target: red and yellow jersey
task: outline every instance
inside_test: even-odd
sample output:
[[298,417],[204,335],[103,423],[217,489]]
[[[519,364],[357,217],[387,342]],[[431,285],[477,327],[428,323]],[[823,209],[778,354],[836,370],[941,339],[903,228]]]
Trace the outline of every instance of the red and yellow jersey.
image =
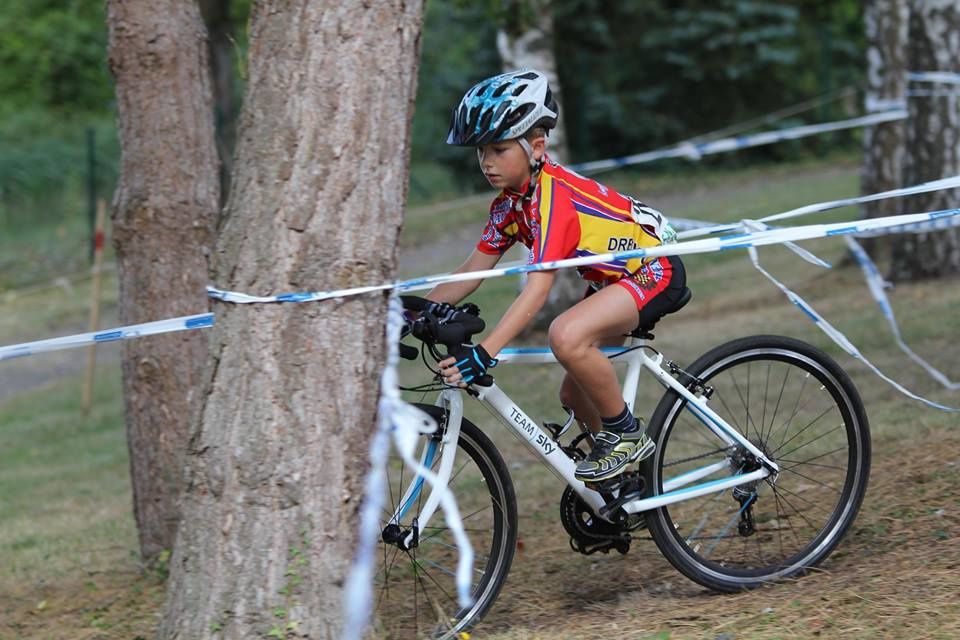
[[[601,184],[562,167],[548,159],[535,179],[536,183],[529,198],[505,189],[491,204],[489,219],[476,249],[484,253],[494,255],[502,254],[518,241],[531,250],[528,262],[535,263],[659,246],[662,242],[667,222],[663,215],[635,200]],[[600,263],[580,268],[582,278],[593,281],[612,281],[636,272],[646,262],[639,258]]]

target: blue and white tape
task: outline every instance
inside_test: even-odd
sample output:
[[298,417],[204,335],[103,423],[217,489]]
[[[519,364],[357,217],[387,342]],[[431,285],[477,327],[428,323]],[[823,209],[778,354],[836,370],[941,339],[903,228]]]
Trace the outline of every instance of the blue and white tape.
[[895,109],[846,120],[776,130],[700,143],[688,142],[668,148],[616,158],[571,165],[570,168],[581,173],[591,173],[670,158],[686,158],[692,160],[698,160],[703,156],[770,144],[786,140],[792,140],[819,134],[905,119],[909,116],[905,109]]
[[[757,249],[752,246],[748,248],[748,254],[754,267],[784,293],[791,302],[813,321],[816,326],[844,351],[861,362],[877,375],[906,396],[935,408],[948,412],[960,412],[960,410],[928,399],[911,391],[895,380],[884,373],[864,356],[851,341],[824,318],[807,302],[762,267],[759,262]],[[892,327],[902,348],[927,370],[939,374],[939,380],[946,381],[945,377],[913,353],[899,338],[899,331],[893,322]],[[745,228],[765,229],[766,225],[754,221],[744,220]],[[886,308],[888,320],[893,316],[888,304],[881,304],[881,309]],[[828,267],[831,266],[816,259],[807,259],[813,263]],[[849,235],[846,240],[859,248]],[[864,257],[867,255],[860,249]]]
[[908,224],[912,224],[958,216],[960,209],[895,216],[829,224],[817,224],[741,233],[620,252],[614,252],[568,259],[462,273],[449,273],[341,290],[288,293],[259,296],[207,287],[210,297],[227,302],[243,304],[261,303],[312,302],[390,290],[409,291],[426,290],[443,283],[478,280],[516,274],[559,269],[634,258],[649,258],[675,255],[679,256],[785,243],[824,237],[852,235]]
[[[918,355],[904,342],[893,310],[885,291],[888,285],[867,253],[853,237],[845,237],[848,247],[860,266],[872,295],[887,322],[898,346],[908,357],[921,367],[944,387],[952,391],[960,390],[960,382],[951,381],[947,376]],[[954,218],[952,222],[960,222],[960,218]]]
[[96,344],[123,340],[166,333],[212,327],[214,323],[214,313],[205,313],[104,330],[0,347],[0,361],[48,352],[81,347]]
[[907,72],[907,80],[913,82],[960,85],[960,73],[944,71],[929,71],[925,72]]
[[[862,196],[823,202],[807,205],[780,213],[769,215],[757,220],[766,223],[799,217],[810,214],[886,199],[902,197],[943,190],[960,188],[960,176],[954,176],[915,185]],[[728,223],[690,229],[678,233],[678,238],[682,240],[701,236],[734,232],[742,230],[742,223]],[[925,220],[913,222],[902,220],[903,225],[929,222]],[[877,231],[864,229],[861,233],[871,233]],[[882,229],[894,229],[897,225],[891,225]]]

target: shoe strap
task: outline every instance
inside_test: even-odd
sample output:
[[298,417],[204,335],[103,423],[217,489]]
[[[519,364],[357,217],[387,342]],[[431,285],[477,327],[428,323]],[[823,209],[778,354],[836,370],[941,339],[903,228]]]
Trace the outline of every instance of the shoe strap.
[[600,443],[611,445],[615,445],[620,442],[621,436],[615,433],[606,431],[602,431],[594,436],[595,442]]

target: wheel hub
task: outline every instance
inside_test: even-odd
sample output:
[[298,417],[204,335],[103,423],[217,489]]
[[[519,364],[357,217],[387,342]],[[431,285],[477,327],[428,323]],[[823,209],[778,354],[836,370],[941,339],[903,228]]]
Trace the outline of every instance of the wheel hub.
[[415,521],[413,527],[406,529],[401,528],[398,524],[392,523],[383,528],[381,534],[381,538],[384,543],[393,545],[405,552],[417,547],[419,543],[418,528]]

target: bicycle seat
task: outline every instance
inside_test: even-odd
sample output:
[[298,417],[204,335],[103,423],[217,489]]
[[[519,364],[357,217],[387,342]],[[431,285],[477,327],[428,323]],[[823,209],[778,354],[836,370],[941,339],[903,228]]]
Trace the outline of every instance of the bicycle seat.
[[677,301],[664,309],[660,310],[659,314],[652,318],[644,318],[642,313],[640,325],[629,334],[629,336],[647,340],[651,340],[655,338],[651,332],[658,321],[667,315],[678,311],[684,307],[692,298],[692,292],[688,287],[684,287],[683,291]]

